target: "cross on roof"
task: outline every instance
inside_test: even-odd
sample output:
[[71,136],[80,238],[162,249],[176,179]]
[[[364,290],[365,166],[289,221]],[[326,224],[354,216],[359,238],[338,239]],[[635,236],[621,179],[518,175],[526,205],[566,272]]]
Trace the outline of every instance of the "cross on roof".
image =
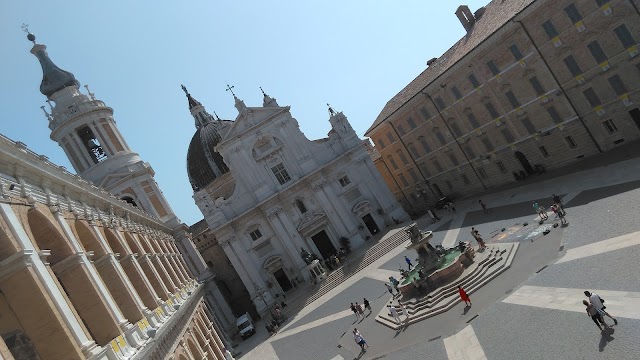
[[226,91],[230,91],[235,98],[235,94],[232,89],[234,88],[234,86],[230,86],[228,83],[227,86]]

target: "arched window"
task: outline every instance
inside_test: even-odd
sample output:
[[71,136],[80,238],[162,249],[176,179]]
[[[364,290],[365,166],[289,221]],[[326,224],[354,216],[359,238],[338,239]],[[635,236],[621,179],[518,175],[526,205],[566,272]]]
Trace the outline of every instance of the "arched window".
[[441,145],[445,145],[446,143],[445,137],[444,136],[439,130],[435,130],[435,132],[434,132],[436,137],[441,144]]
[[425,137],[422,136],[418,138],[418,139],[425,152],[425,154],[429,154],[431,151],[431,149]]
[[404,165],[408,165],[409,163],[405,155],[401,150],[397,150],[398,157],[400,158]]
[[304,203],[301,199],[296,199],[295,203],[300,212],[303,214],[307,212],[307,209]]
[[417,150],[413,144],[414,143],[409,143],[407,146],[407,148],[411,154],[414,158],[419,158],[420,156],[420,155]]

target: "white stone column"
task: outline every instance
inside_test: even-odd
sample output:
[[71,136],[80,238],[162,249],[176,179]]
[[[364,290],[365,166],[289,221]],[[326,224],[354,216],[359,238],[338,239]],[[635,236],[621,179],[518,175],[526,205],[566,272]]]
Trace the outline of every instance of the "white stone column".
[[86,268],[90,277],[95,284],[98,291],[107,304],[118,324],[124,333],[129,344],[138,347],[142,345],[144,335],[138,327],[133,325],[126,319],[102,280],[95,267],[87,256],[80,244],[79,240],[75,236],[69,225],[59,211],[55,211],[54,216],[59,224],[76,253],[83,259],[80,261],[86,263]]
[[297,231],[291,229],[291,227],[287,233],[287,225],[292,223],[291,222],[283,211],[279,206],[278,208],[274,209],[269,216],[271,223],[278,234],[281,241],[285,248],[289,257],[298,269],[305,268],[306,264],[302,259],[299,251],[296,246],[292,243],[291,239],[298,237]]
[[96,344],[92,339],[88,338],[66,299],[47,268],[40,258],[38,253],[19,220],[13,211],[10,204],[5,203],[0,203],[0,214],[8,226],[10,231],[23,250],[22,251],[28,256],[34,270],[44,287],[46,292],[53,300],[57,309],[60,313],[72,336],[87,358],[91,358],[101,353],[104,350]]
[[[347,222],[354,224],[353,214],[345,213],[343,206],[334,206],[333,202],[328,197],[326,193],[327,181],[322,181],[313,185],[313,190],[317,197],[329,220],[334,226],[341,236],[349,235],[351,232]],[[337,198],[334,194],[334,197],[337,201]]]

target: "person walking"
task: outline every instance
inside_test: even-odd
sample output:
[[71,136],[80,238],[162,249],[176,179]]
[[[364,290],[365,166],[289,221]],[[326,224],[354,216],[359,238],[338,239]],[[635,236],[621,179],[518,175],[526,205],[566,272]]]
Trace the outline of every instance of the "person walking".
[[407,323],[409,319],[409,315],[408,311],[403,303],[399,301],[398,303],[400,308],[405,316],[405,318],[404,322]]
[[398,290],[399,281],[392,276],[390,276],[389,279],[390,282],[393,286],[396,292],[396,295],[399,294],[399,288]]
[[587,300],[583,300],[583,304],[586,306],[586,310],[587,314],[591,317],[594,322],[602,332],[603,329],[602,326],[606,327],[604,328],[609,328],[609,327],[602,317],[601,311],[597,309],[594,305],[589,303]]
[[360,333],[357,329],[358,328],[354,328],[353,333],[354,341],[360,346],[362,351],[366,351],[366,347],[367,349],[369,346],[364,339]]
[[387,288],[387,289],[392,296],[395,296],[393,290],[392,286],[388,283],[385,283],[385,285]]
[[359,319],[359,315],[357,310],[354,304],[352,302],[350,308],[354,313],[355,315],[357,320]]
[[479,246],[480,249],[486,249],[486,245],[481,236],[478,230],[476,230],[473,226],[471,229],[471,233],[474,238],[477,242]]
[[391,316],[393,317],[397,324],[401,324],[401,320],[399,316],[398,311],[396,307],[392,305],[388,305]]
[[485,203],[481,200],[479,200],[479,204],[480,204],[483,210],[484,215],[485,214],[489,213],[489,212],[488,208],[487,208]]
[[461,286],[458,286],[458,289],[461,300],[464,301],[466,306],[469,307],[472,305],[469,295],[466,292]]
[[566,213],[565,212],[561,210],[556,207],[557,213],[556,213],[557,215],[560,219],[562,225],[567,225],[567,222],[565,218]]
[[452,202],[448,202],[450,203],[448,204],[451,210],[455,215],[456,211],[454,204]]
[[539,213],[540,219],[541,221],[549,219],[548,218],[548,217],[545,212],[544,214],[544,209],[540,207],[540,205],[536,202],[538,201],[534,201],[532,207],[533,205],[534,210],[538,215]]
[[408,270],[411,270],[413,266],[411,260],[405,255],[404,257],[405,261],[408,265]]
[[364,319],[365,315],[364,316],[364,311],[362,305],[361,305],[356,302],[355,306],[358,313],[358,316]]
[[365,297],[363,300],[363,304],[365,309],[369,310],[369,314],[373,313],[372,312],[372,310],[369,302]]
[[561,199],[558,195],[554,194],[553,193],[552,198],[553,202],[557,205],[562,212],[565,212],[563,203]]
[[609,313],[605,311],[606,307],[604,304],[605,300],[602,299],[598,294],[587,291],[584,291],[585,297],[586,295],[589,299],[590,303],[603,313],[605,315],[614,321],[614,324],[617,325],[618,323],[617,319],[613,318]]

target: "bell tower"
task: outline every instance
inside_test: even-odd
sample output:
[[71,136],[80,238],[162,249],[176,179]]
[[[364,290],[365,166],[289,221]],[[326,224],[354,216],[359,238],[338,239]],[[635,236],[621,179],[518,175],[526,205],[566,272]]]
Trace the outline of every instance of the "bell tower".
[[46,46],[36,43],[34,35],[29,33],[28,39],[34,43],[30,53],[35,55],[41,64],[43,76],[39,91],[46,96],[50,112],[42,107],[48,119],[51,132],[50,138],[57,142],[65,152],[77,174],[89,181],[163,221],[171,228],[176,228],[181,224],[167,202],[154,178],[154,172],[149,163],[145,162],[128,145],[116,125],[113,115],[113,109],[94,96],[85,84],[86,94],[81,92],[80,85],[72,73],[61,69],[53,63],[46,51]]

